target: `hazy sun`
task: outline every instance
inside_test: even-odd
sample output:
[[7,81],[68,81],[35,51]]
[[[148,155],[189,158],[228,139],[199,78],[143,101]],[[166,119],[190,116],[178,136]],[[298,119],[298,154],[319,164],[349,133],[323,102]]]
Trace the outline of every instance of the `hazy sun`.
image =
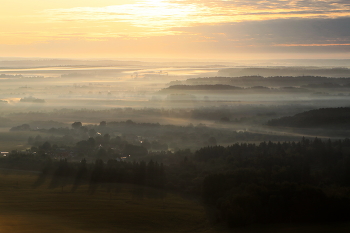
[[153,5],[161,4],[163,1],[164,0],[145,0],[145,2],[147,2]]

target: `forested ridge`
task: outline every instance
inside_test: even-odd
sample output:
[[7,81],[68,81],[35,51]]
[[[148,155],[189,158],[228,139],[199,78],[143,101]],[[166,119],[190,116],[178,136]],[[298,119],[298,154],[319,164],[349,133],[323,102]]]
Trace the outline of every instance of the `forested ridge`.
[[195,153],[195,159],[208,163],[214,163],[213,156],[227,164],[223,171],[217,171],[205,177],[203,182],[202,193],[205,202],[210,203],[216,206],[218,220],[227,222],[231,226],[237,226],[256,223],[290,223],[334,221],[348,221],[350,216],[348,212],[350,207],[349,190],[350,171],[349,140],[332,142],[316,139],[312,141],[304,139],[300,142],[285,143],[262,143],[258,146],[246,144],[227,147],[203,148]]
[[283,117],[282,118],[269,120],[267,124],[271,126],[295,127],[302,127],[306,128],[319,127],[339,127],[349,129],[350,117],[350,107],[342,107],[340,108],[324,108],[313,110],[308,111],[297,114],[293,116]]
[[231,85],[240,87],[259,86],[277,87],[290,86],[298,86],[311,85],[310,88],[314,85],[320,85],[330,83],[337,85],[345,86],[350,83],[348,75],[340,76],[344,78],[333,78],[330,76],[324,77],[328,74],[323,72],[322,76],[308,75],[303,75],[301,71],[299,74],[292,75],[294,74],[277,75],[273,72],[269,74],[268,73],[264,74],[264,69],[256,69],[256,73],[261,75],[249,75],[239,74],[232,76],[225,76],[229,73],[219,71],[220,76],[212,77],[191,78],[184,81],[174,81],[170,82],[170,85],[177,85],[181,84],[192,85]]

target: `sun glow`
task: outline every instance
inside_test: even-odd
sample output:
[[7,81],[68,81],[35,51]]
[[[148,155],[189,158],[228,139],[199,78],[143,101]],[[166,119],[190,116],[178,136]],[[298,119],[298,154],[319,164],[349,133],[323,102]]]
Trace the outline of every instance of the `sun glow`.
[[[250,47],[254,37],[269,46],[280,44],[307,44],[299,41],[272,41],[274,35],[269,32],[261,33],[262,29],[258,28],[252,34],[241,36],[245,28],[237,26],[238,30],[231,30],[231,26],[240,25],[260,25],[258,22],[280,20],[285,22],[292,19],[340,19],[349,17],[350,11],[350,5],[342,1],[322,1],[322,4],[309,4],[311,1],[297,0],[270,1],[224,0],[99,0],[66,0],[54,1],[34,0],[30,1],[16,0],[3,0],[0,10],[0,51],[3,52],[5,47],[11,53],[21,54],[23,48],[36,52],[36,47],[31,45],[39,45],[43,47],[42,51],[48,51],[43,48],[58,48],[57,44],[67,47],[69,51],[85,44],[102,44],[106,42],[125,48],[124,44],[138,51],[152,47],[163,48],[156,50],[165,53],[173,49],[177,50],[174,44],[178,43],[184,51],[197,47],[197,51],[203,51],[202,44],[209,43],[204,49],[212,50],[214,44],[218,45],[217,49],[226,49],[223,44],[228,42],[231,47]],[[347,33],[343,33],[342,37],[348,45]],[[312,44],[329,44],[325,41],[318,41]],[[108,48],[106,53],[110,51],[108,45],[102,45]],[[95,50],[100,52],[101,48]]]
[[155,5],[159,4],[163,2],[163,0],[145,0],[145,2]]
[[113,23],[115,28],[119,24],[123,24],[124,35],[127,34],[134,37],[143,36],[171,34],[176,34],[177,32],[170,31],[172,27],[184,27],[188,26],[192,23],[194,15],[201,10],[196,5],[190,4],[185,5],[161,0],[146,0],[148,1],[137,2],[133,4],[114,5],[103,7],[80,7],[65,9],[50,9],[43,12],[52,23],[66,23],[68,18],[71,25],[75,22],[89,22],[104,23],[103,27],[108,26]]

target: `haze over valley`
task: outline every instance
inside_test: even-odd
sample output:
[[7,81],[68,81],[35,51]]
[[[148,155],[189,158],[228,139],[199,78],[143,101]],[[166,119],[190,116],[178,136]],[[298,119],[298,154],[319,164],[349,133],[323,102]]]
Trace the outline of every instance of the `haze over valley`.
[[230,0],[109,0],[89,1],[75,0],[45,1],[1,0],[0,12],[0,232],[71,233],[161,233],[184,232],[211,233],[350,232],[350,4],[343,0],[272,0],[268,1]]

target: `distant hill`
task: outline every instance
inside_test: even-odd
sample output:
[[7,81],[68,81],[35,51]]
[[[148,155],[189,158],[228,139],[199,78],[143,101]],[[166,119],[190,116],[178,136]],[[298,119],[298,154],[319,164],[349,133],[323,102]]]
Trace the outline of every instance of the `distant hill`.
[[25,98],[21,98],[20,101],[20,102],[24,102],[37,103],[45,103],[45,100],[44,99],[40,99],[32,97],[23,97]]
[[192,90],[190,91],[197,90],[210,90],[214,91],[219,90],[239,90],[244,89],[239,87],[228,85],[217,84],[213,85],[176,85],[170,86],[164,90]]
[[251,87],[256,86],[275,87],[298,86],[302,86],[308,88],[330,88],[334,89],[335,87],[344,88],[350,88],[350,78],[336,78],[320,76],[270,76],[266,75],[264,76],[251,76],[221,77],[192,78],[182,81],[177,80],[169,83],[169,85],[217,85],[217,84],[234,86],[239,87]]
[[254,93],[256,94],[261,93],[265,94],[269,93],[274,94],[285,93],[289,93],[312,92],[309,90],[304,88],[294,87],[289,87],[271,88],[264,86],[255,86],[244,88],[230,85],[216,84],[213,85],[208,84],[204,85],[173,85],[168,87],[161,90],[160,93],[170,93],[177,92],[175,93],[182,92],[180,93],[187,92],[201,92],[205,91],[207,94],[228,91],[224,94],[233,94],[237,93],[242,94],[250,94]]
[[218,71],[218,76],[226,76],[233,77],[244,76],[259,75],[267,77],[270,76],[316,76],[339,77],[350,77],[350,69],[346,68],[316,68],[312,67],[308,68],[302,67],[270,67],[266,68],[255,67],[251,68],[232,68],[222,69]]
[[346,107],[342,108],[323,108],[315,110],[308,111],[294,115],[294,116],[284,117],[277,119],[273,119],[266,123],[270,126],[295,127],[303,128],[332,127],[346,129],[350,129],[350,107]]

